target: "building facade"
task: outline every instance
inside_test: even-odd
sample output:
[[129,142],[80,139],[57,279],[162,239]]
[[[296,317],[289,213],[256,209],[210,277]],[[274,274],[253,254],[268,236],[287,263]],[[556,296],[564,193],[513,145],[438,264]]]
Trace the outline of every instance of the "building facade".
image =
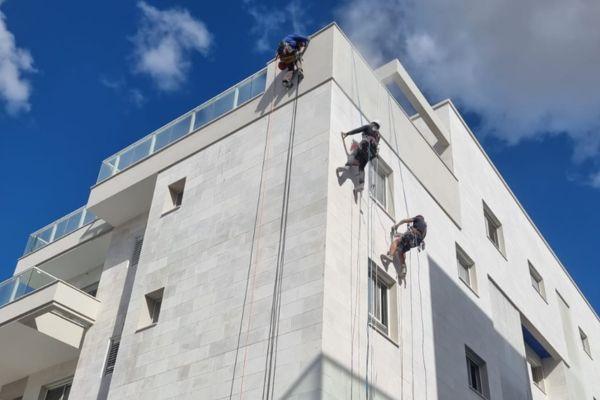
[[[314,34],[304,60],[305,79],[291,90],[283,89],[275,63],[105,160],[85,206],[32,234],[11,278],[0,285],[0,400],[77,399],[417,399],[600,400],[600,323],[596,314],[493,165],[450,100],[431,107],[397,59],[373,71],[336,24],[332,24]],[[370,166],[364,193],[355,197],[350,180],[340,185],[334,170],[346,162],[346,150],[339,133],[378,118],[383,137],[377,162]],[[389,228],[396,220],[420,213],[430,226],[424,251],[410,251],[406,281],[400,283],[393,268],[385,269],[378,256],[390,246]],[[391,94],[389,86],[397,85],[416,112],[412,118]]]

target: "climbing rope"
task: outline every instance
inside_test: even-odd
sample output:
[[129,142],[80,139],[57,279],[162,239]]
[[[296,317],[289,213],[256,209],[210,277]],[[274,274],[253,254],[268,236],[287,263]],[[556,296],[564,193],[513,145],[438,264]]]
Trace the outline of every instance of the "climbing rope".
[[279,322],[281,307],[281,294],[287,227],[291,181],[291,172],[293,157],[293,151],[296,123],[299,88],[299,79],[297,79],[296,90],[292,108],[292,115],[287,153],[284,187],[284,194],[282,202],[282,207],[280,219],[279,240],[275,273],[275,280],[273,289],[273,293],[267,350],[267,356],[265,362],[265,371],[262,398],[267,400],[273,398],[275,389],[274,380],[276,371],[277,357],[277,351],[279,332]]
[[[264,208],[264,175],[268,159],[270,154],[269,150],[271,141],[271,119],[274,108],[276,95],[274,93],[267,119],[265,139],[259,184],[253,230],[251,240],[251,244],[249,262],[241,316],[233,370],[233,375],[230,388],[229,399],[232,399],[235,379],[235,375],[240,347],[244,319],[248,295],[249,284],[253,265],[258,267],[257,263],[260,246],[260,242],[263,210]],[[252,279],[249,316],[245,337],[243,365],[240,380],[240,399],[242,398],[245,370],[247,359],[249,333],[251,328],[254,300],[256,277],[258,270],[256,269],[252,275]],[[273,64],[274,68],[274,74],[276,71],[276,64]]]
[[[424,348],[424,329],[423,306],[423,302],[421,289],[420,272],[420,258],[418,253],[417,255],[418,270],[417,272],[419,295],[421,327],[421,349],[424,372],[425,390],[425,398],[428,399],[427,378],[427,371]],[[411,339],[412,343],[411,350],[412,378],[412,396],[414,399],[414,339],[413,310],[412,281],[411,283],[410,293],[411,315]],[[402,189],[407,215],[410,215],[409,207],[405,187],[402,164],[398,155],[398,163]],[[390,116],[392,131],[393,131],[396,148],[398,152],[399,145],[394,120],[391,109],[391,102],[388,96],[388,112]],[[412,252],[410,258],[412,267]]]

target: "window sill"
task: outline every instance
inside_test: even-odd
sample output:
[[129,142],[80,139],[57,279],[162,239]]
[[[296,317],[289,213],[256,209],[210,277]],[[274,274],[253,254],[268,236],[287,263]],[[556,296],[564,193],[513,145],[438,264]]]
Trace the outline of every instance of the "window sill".
[[545,296],[536,289],[535,286],[532,285],[532,288],[534,288],[534,290],[541,298],[546,304],[549,304]]
[[389,217],[393,224],[395,221],[395,219],[382,203],[377,200],[372,194],[369,194],[370,199],[385,213],[385,215]]
[[479,397],[485,400],[488,400],[488,397],[487,397],[483,394],[474,389],[470,386],[468,386],[472,393],[476,394]]
[[181,207],[181,205],[180,205],[169,209],[170,210],[163,211],[160,216],[161,218],[174,212],[180,209]]
[[506,261],[508,261],[507,257],[504,252],[488,235],[487,237],[489,241],[493,246],[500,254]]
[[459,276],[459,280],[467,287],[468,287],[471,292],[477,297],[479,298],[480,297],[476,290],[469,284]]
[[152,324],[139,328],[134,332],[137,333],[138,333],[149,329],[154,327],[159,323],[152,323]]
[[397,342],[393,339],[382,329],[376,324],[372,322],[369,322],[369,326],[374,330],[384,337],[386,339],[392,344],[396,347],[399,348],[399,346]]
[[539,391],[545,395],[546,395],[546,393],[544,389],[539,385],[535,382],[533,382],[533,384]]

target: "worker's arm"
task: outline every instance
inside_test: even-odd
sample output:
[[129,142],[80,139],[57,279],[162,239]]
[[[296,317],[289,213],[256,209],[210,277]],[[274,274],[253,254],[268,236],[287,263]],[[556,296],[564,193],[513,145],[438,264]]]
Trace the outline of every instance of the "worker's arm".
[[414,218],[408,218],[406,219],[400,220],[398,223],[393,226],[393,229],[396,229],[401,225],[405,223],[410,223],[414,222]]
[[371,125],[367,124],[344,133],[345,132],[342,132],[342,136],[345,137],[347,136],[365,132],[369,127]]

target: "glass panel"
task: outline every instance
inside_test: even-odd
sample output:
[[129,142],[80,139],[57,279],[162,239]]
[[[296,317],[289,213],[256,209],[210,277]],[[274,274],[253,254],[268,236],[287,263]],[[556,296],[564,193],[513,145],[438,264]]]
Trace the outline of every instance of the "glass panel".
[[79,228],[81,220],[83,210],[81,210],[66,218],[59,221],[57,225],[56,231],[54,236],[54,240],[55,240]]
[[12,277],[0,284],[0,307],[10,303],[44,286],[57,280],[57,279],[46,273],[36,268],[33,268],[18,275]]
[[194,126],[194,130],[206,124],[212,120],[214,111],[213,113],[214,108],[212,104],[209,104],[196,112],[195,122]]
[[101,165],[100,171],[97,179],[97,183],[113,175],[116,171],[113,165],[108,164],[105,160]]
[[96,216],[91,212],[87,210],[86,211],[86,212],[82,226],[84,226],[96,220]]
[[233,109],[234,105],[235,90],[231,90],[230,92],[217,99],[214,103],[214,119],[220,116]]
[[150,154],[151,138],[149,138],[139,143],[130,148],[120,155],[120,159],[118,165],[118,170],[120,171],[126,168],[149,155]]
[[190,129],[190,121],[191,115],[168,127],[156,134],[156,140],[154,148],[154,152],[159,150],[189,133]]
[[238,99],[238,103],[237,105],[241,104],[253,97],[253,86],[254,80],[250,80],[245,83],[239,87]]
[[470,285],[470,275],[469,270],[470,266],[462,259],[459,256],[457,260],[458,261],[459,269],[459,276],[463,281],[469,285]]
[[262,71],[264,72],[260,74],[255,77],[252,81],[252,97],[253,97],[265,91],[266,85],[266,71]]

